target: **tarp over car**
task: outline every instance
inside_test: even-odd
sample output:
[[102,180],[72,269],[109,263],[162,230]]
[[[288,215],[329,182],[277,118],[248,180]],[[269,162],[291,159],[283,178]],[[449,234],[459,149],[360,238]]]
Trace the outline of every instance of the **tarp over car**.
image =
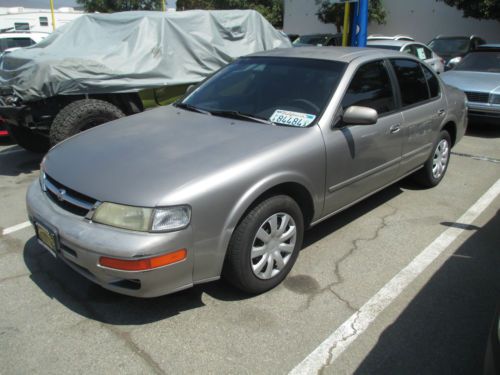
[[194,11],[160,12],[143,11],[108,14],[87,14],[58,29],[43,41],[34,46],[13,51],[3,56],[0,72],[0,86],[8,86],[25,101],[37,100],[57,95],[91,94],[129,92],[169,85],[177,85],[198,82],[238,57],[252,53],[271,49],[291,47],[290,41],[257,12],[252,10]]

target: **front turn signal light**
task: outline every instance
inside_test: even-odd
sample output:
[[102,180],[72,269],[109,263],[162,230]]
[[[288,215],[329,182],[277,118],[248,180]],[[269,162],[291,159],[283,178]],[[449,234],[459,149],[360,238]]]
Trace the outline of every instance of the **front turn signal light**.
[[99,261],[99,265],[109,268],[114,269],[128,271],[143,271],[157,268],[182,261],[187,257],[187,249],[181,249],[176,251],[162,255],[149,258],[145,258],[134,260],[129,260],[106,257],[100,257]]

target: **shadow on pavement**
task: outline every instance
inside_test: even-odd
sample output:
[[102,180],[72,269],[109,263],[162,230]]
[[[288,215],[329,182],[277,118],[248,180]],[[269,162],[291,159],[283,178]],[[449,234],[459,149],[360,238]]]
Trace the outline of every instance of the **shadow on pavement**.
[[489,123],[470,122],[467,129],[466,135],[471,137],[482,138],[500,138],[500,123],[497,124]]
[[27,151],[18,146],[14,146],[1,150],[0,151],[0,175],[7,176],[17,176],[21,174],[28,174],[39,169],[41,161],[44,155]]
[[[355,374],[481,374],[482,370],[489,330],[497,303],[500,299],[500,237],[497,232],[500,227],[500,211],[484,227],[480,228],[447,260],[391,326],[386,329],[380,337],[376,345],[358,368]],[[461,223],[442,223],[447,226],[460,227]],[[467,230],[477,230],[472,226]]]
[[[36,242],[33,236],[24,246],[24,260],[31,274],[30,278],[49,297],[55,299],[71,310],[87,318],[114,325],[141,325],[165,319],[179,314],[184,311],[203,307],[202,295],[206,294],[218,300],[230,302],[246,299],[252,297],[221,281],[198,285],[192,288],[166,296],[149,299],[141,299],[122,295],[106,290],[84,278],[71,269],[61,261],[54,258]],[[390,200],[402,192],[398,185],[393,185],[342,213],[316,226],[306,233],[304,241],[304,247],[308,246]]]
[[313,227],[305,233],[303,247],[303,249],[311,245],[360,217],[391,200],[403,192],[402,187],[406,187],[406,183],[405,180],[392,185],[336,215]]
[[87,318],[114,325],[141,325],[165,319],[177,315],[183,311],[203,307],[202,293],[206,293],[214,298],[225,301],[235,301],[247,298],[247,296],[222,282],[217,282],[201,285],[169,295],[150,299],[142,299],[118,294],[107,290],[89,281],[74,271],[62,262],[51,255],[37,243],[34,236],[24,246],[24,260],[31,273],[30,277],[47,296],[58,301],[71,310]]

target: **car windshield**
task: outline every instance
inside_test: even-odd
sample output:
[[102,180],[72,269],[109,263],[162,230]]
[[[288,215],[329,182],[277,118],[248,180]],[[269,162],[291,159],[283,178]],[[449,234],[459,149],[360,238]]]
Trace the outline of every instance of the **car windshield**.
[[251,57],[240,59],[224,68],[205,82],[177,105],[186,109],[214,115],[229,116],[261,122],[303,127],[311,125],[323,111],[332,95],[345,68],[346,64],[341,62],[300,58]]
[[301,36],[294,41],[293,44],[296,45],[304,44],[315,45],[323,45],[327,43],[328,39],[328,37],[324,35],[311,35],[307,36]]
[[487,72],[500,73],[500,52],[496,51],[480,51],[470,53],[464,57],[460,63],[455,67],[455,70],[466,71],[472,71]]
[[435,39],[430,42],[429,45],[430,48],[439,55],[445,55],[462,54],[467,52],[469,48],[470,38],[465,38],[459,37],[461,38],[449,38]]

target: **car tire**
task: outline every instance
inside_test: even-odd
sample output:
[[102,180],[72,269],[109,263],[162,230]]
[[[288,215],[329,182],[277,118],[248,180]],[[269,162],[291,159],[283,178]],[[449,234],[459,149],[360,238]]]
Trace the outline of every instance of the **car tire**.
[[271,289],[280,284],[290,271],[296,260],[302,244],[304,229],[304,222],[301,210],[297,203],[291,197],[284,195],[277,195],[269,198],[259,203],[249,210],[233,232],[229,245],[223,271],[223,278],[242,291],[253,294],[259,294]]
[[125,116],[123,112],[116,106],[106,101],[95,99],[83,99],[71,103],[64,107],[56,116],[50,129],[50,142],[52,146],[71,136],[83,131],[102,124]]
[[49,139],[45,136],[41,134],[36,133],[29,129],[24,127],[5,125],[8,131],[10,136],[18,145],[27,150],[32,152],[41,153],[45,153],[50,148]]
[[434,145],[433,150],[429,158],[424,165],[414,176],[416,181],[421,185],[425,187],[433,187],[439,184],[443,178],[447,170],[449,164],[451,147],[451,139],[449,133],[443,129]]

